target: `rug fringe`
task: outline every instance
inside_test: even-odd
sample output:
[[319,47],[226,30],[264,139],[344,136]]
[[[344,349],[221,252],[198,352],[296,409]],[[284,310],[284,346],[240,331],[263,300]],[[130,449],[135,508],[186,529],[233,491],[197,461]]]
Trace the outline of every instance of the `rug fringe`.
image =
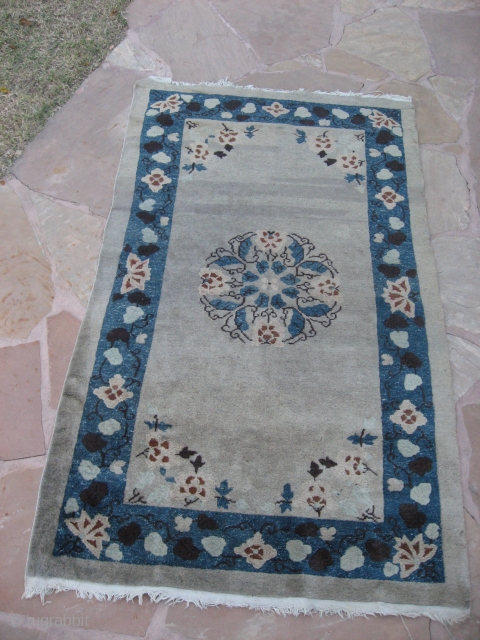
[[167,604],[185,603],[188,605],[192,604],[202,609],[211,606],[244,607],[264,612],[271,611],[283,615],[331,615],[336,614],[346,618],[373,616],[399,615],[413,618],[423,616],[445,624],[457,623],[466,619],[471,611],[467,609],[451,608],[447,607],[406,605],[381,602],[346,602],[300,598],[272,598],[205,592],[164,587],[133,586],[129,587],[52,578],[46,579],[25,577],[25,591],[21,599],[28,599],[39,595],[43,605],[45,597],[52,593],[74,590],[79,598],[115,601],[123,598],[130,602],[137,597],[141,605],[144,596],[148,596],[152,602],[158,603],[165,600]]
[[377,91],[373,93],[365,94],[353,92],[345,92],[339,91],[329,92],[318,90],[312,91],[301,88],[294,90],[287,90],[255,87],[254,85],[237,85],[226,79],[220,80],[216,82],[210,82],[192,83],[175,81],[167,77],[149,76],[148,79],[156,80],[165,84],[170,84],[180,86],[188,86],[197,87],[206,86],[210,87],[221,86],[226,86],[238,89],[252,89],[257,91],[261,91],[279,93],[290,93],[305,92],[315,94],[330,96],[340,96],[366,98],[381,98],[412,103],[412,97],[393,94],[385,94],[381,91]]

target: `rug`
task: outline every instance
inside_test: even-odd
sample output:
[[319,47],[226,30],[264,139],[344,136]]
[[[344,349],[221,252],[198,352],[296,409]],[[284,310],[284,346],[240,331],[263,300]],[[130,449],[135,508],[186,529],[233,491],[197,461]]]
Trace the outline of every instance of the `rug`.
[[42,484],[26,574],[26,597],[72,588],[81,596],[164,599],[269,609],[285,613],[320,612],[425,615],[442,620],[458,620],[467,613],[469,595],[453,402],[443,320],[424,207],[422,177],[411,101],[358,95],[275,92],[229,86],[177,85],[152,78],[137,83],[96,282],[67,378]]

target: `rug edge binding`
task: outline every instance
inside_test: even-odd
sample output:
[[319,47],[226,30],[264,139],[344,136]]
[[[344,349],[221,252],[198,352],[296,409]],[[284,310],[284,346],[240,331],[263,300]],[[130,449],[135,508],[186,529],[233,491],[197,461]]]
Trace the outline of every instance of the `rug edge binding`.
[[412,97],[395,94],[375,93],[369,93],[347,92],[337,91],[329,92],[318,90],[307,90],[303,88],[292,90],[265,88],[257,87],[253,85],[238,85],[226,79],[215,82],[202,82],[196,83],[175,81],[168,77],[154,76],[148,76],[139,80],[140,83],[143,80],[154,80],[166,84],[178,86],[182,86],[199,87],[203,86],[210,87],[222,86],[238,89],[244,89],[268,92],[271,93],[283,93],[287,94],[301,92],[309,93],[318,95],[356,97],[364,99],[381,98],[402,102],[412,103]]
[[283,598],[248,596],[237,594],[225,594],[164,587],[133,586],[128,587],[55,578],[51,579],[41,579],[33,577],[25,577],[25,590],[21,600],[40,596],[43,605],[45,596],[65,591],[75,591],[78,598],[114,601],[124,599],[128,602],[138,598],[140,606],[145,595],[154,603],[165,601],[168,605],[180,603],[192,604],[201,609],[211,606],[241,607],[259,611],[271,611],[283,615],[339,615],[345,618],[394,615],[414,618],[422,616],[444,624],[452,624],[464,621],[470,614],[470,609],[423,605],[406,605],[381,602],[347,602],[328,600],[316,600],[308,598]]

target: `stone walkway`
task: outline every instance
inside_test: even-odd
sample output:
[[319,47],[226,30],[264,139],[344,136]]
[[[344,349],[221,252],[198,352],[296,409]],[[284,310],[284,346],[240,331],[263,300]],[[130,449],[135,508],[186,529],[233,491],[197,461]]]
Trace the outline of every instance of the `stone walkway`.
[[[0,637],[4,640],[113,640],[146,638],[150,640],[347,640],[423,640],[472,639],[480,637],[480,222],[477,204],[480,198],[480,0],[170,0],[134,0],[128,10],[129,34],[54,117],[16,163],[12,177],[0,185],[0,241],[3,259],[0,263],[0,612]],[[465,514],[472,584],[472,615],[465,623],[448,628],[426,619],[385,618],[342,620],[339,616],[283,618],[274,614],[218,607],[202,610],[193,607],[78,600],[71,592],[51,596],[43,608],[38,598],[22,602],[24,568],[40,478],[65,375],[94,278],[104,224],[109,211],[134,82],[151,74],[191,82],[230,80],[238,84],[270,88],[392,93],[413,96],[416,105],[430,229],[438,267],[453,372],[463,479]],[[44,628],[38,618],[64,616],[77,626]]]

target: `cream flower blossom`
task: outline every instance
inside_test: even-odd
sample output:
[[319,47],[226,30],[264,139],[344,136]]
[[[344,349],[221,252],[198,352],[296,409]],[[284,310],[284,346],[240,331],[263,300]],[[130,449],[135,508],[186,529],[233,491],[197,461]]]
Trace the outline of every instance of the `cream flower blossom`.
[[425,425],[427,423],[427,419],[422,412],[420,412],[410,400],[404,400],[397,411],[390,416],[390,420],[394,423],[400,426],[410,435],[414,433],[417,427]]
[[207,145],[203,143],[199,143],[194,145],[193,145],[191,149],[193,154],[194,161],[205,161],[209,158],[210,152]]
[[349,173],[358,172],[361,168],[364,162],[357,153],[351,152],[353,153],[345,153],[337,157],[337,167],[343,171]]
[[200,295],[215,294],[220,294],[228,292],[230,288],[229,284],[227,283],[225,274],[220,270],[209,268],[202,268],[199,273],[202,282],[199,288]]
[[254,323],[254,332],[253,336],[255,345],[266,344],[277,347],[283,347],[282,339],[284,335],[284,327],[278,322],[277,322],[272,319],[270,321],[266,322],[259,321]]
[[290,109],[285,109],[281,103],[275,101],[271,105],[267,106],[262,106],[263,110],[267,111],[271,115],[276,118],[287,113],[289,113]]
[[318,152],[322,152],[328,153],[332,152],[335,146],[335,142],[328,136],[327,132],[322,133],[324,134],[317,135],[312,143],[313,149]]
[[389,211],[395,208],[398,202],[405,200],[403,196],[395,192],[394,189],[388,186],[384,186],[380,192],[375,195],[376,198],[382,201],[385,206]]
[[125,380],[120,374],[117,374],[109,379],[109,386],[104,386],[93,390],[93,393],[104,402],[108,408],[112,409],[125,400],[133,397],[133,393],[124,389],[123,387]]
[[257,232],[257,244],[259,248],[265,251],[272,251],[277,252],[283,247],[286,242],[287,238],[286,234],[284,232],[274,231],[261,230]]
[[383,291],[382,296],[386,302],[390,305],[391,312],[400,311],[409,318],[413,318],[415,315],[415,304],[409,299],[410,289],[409,279],[407,277],[403,277],[395,281],[387,281],[387,286]]
[[151,191],[155,192],[155,193],[163,189],[163,186],[172,182],[172,180],[167,176],[163,170],[159,168],[155,168],[148,174],[141,179],[141,181],[146,183],[149,187]]
[[133,253],[130,253],[127,259],[126,265],[127,269],[127,274],[124,276],[120,293],[123,294],[129,293],[136,289],[143,291],[145,287],[145,283],[150,280],[151,272],[149,265],[149,259],[143,260]]
[[400,565],[400,578],[406,578],[418,569],[420,565],[433,557],[437,551],[437,546],[431,543],[425,543],[421,532],[413,540],[409,540],[405,535],[401,538],[395,538],[396,542],[395,548],[397,552],[393,559],[393,563]]
[[180,481],[178,489],[180,496],[184,499],[185,507],[200,500],[201,501],[207,497],[207,493],[206,480],[200,476],[190,475],[181,482]]
[[160,112],[167,112],[174,113],[179,111],[180,107],[183,103],[178,94],[173,94],[164,101],[158,101],[151,105],[151,109],[159,109]]
[[368,117],[372,122],[372,126],[375,128],[380,128],[384,127],[391,130],[395,127],[400,127],[399,123],[394,120],[395,119],[390,118],[378,110],[374,109]]
[[218,139],[220,143],[225,144],[231,144],[235,143],[239,134],[237,131],[232,131],[234,130],[228,129],[224,124],[225,128],[225,129],[218,134]]
[[79,518],[74,518],[66,519],[65,523],[70,531],[79,538],[89,551],[98,559],[100,558],[103,541],[108,542],[110,539],[105,530],[110,527],[109,521],[107,516],[97,514],[92,518],[83,510]]
[[164,440],[152,434],[148,434],[146,438],[148,447],[145,451],[145,455],[147,462],[152,466],[156,466],[161,465],[168,468],[171,460],[170,445],[169,440]]
[[260,532],[256,532],[254,536],[246,541],[244,544],[234,548],[234,553],[244,557],[248,563],[252,565],[255,569],[259,569],[269,560],[277,556],[277,550],[270,545],[265,543]]
[[336,302],[340,302],[341,298],[338,281],[329,274],[327,274],[311,280],[311,284],[313,287],[313,295],[319,299],[322,303],[327,304],[330,308],[333,307]]
[[319,484],[313,484],[308,487],[306,501],[309,506],[320,516],[323,510],[327,506],[327,501],[325,493],[325,487]]

